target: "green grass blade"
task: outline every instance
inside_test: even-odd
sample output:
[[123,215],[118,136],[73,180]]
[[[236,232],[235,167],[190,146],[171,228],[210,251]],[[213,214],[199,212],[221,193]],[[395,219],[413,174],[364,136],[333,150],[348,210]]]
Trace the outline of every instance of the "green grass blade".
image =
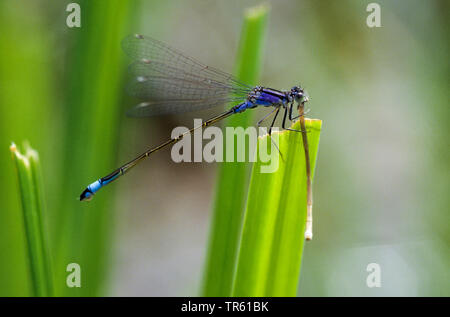
[[[295,296],[297,291],[304,241],[304,236],[306,217],[306,199],[307,195],[306,180],[305,157],[301,133],[285,131],[279,133],[278,145],[284,160],[279,159],[279,169],[273,173],[261,173],[261,166],[268,163],[263,163],[258,159],[253,168],[250,185],[234,286],[233,296]],[[308,132],[308,141],[310,149],[311,169],[313,173],[318,149],[322,121],[306,119],[306,127]],[[267,136],[259,139],[258,147],[264,146],[269,142]],[[297,121],[291,128],[300,130],[300,125]]]
[[[66,6],[46,6],[43,1],[34,1],[25,6],[21,2],[9,1],[0,1],[0,30],[9,30],[2,33],[0,44],[0,115],[0,143],[5,147],[13,140],[29,140],[41,153],[43,169],[56,166],[60,160],[59,141],[60,104],[56,104],[57,96],[56,91],[62,91],[55,81],[61,79],[53,73],[61,51],[61,43],[55,43],[56,39],[53,22],[56,12],[64,12]],[[19,192],[15,186],[11,186],[11,180],[17,179],[16,172],[10,155],[0,155],[0,191],[2,195],[0,211],[0,247],[2,259],[0,263],[0,296],[28,296],[32,294],[27,261],[27,245],[22,218],[22,209]],[[46,185],[55,179],[51,176],[45,179]],[[51,204],[51,199],[47,199],[46,203]],[[45,212],[52,213],[50,208]]]
[[53,287],[52,282],[52,274],[50,268],[50,260],[48,252],[48,245],[45,236],[45,232],[44,223],[42,218],[43,210],[42,183],[40,177],[40,173],[39,161],[37,152],[28,147],[24,156],[17,149],[14,143],[10,148],[16,167],[19,183],[19,187],[22,205],[24,223],[27,245],[33,293],[34,296],[51,296]]
[[[241,224],[247,189],[248,177],[248,163],[228,163],[224,162],[220,165],[218,175],[218,182],[216,186],[216,193],[206,266],[204,278],[203,296],[227,296],[231,295],[232,282],[234,273],[241,229]],[[237,77],[244,82],[250,84],[256,84],[260,72],[267,17],[269,10],[268,6],[263,5],[246,10],[237,63]],[[224,126],[247,128],[251,122],[251,110],[225,120]],[[236,147],[234,153],[237,154]]]
[[[124,115],[124,77],[127,61],[121,47],[122,38],[130,33],[129,28],[132,21],[132,13],[136,3],[129,1],[112,0],[103,2],[99,1],[79,1],[83,11],[83,26],[75,32],[70,32],[70,38],[79,49],[73,51],[69,57],[66,100],[64,163],[60,179],[63,184],[58,206],[58,217],[59,231],[56,235],[59,241],[56,274],[57,295],[66,296],[94,296],[99,294],[109,267],[108,261],[112,232],[114,189],[114,184],[103,195],[99,195],[91,203],[81,203],[77,198],[88,184],[116,168],[118,164],[116,159],[121,119]],[[81,287],[68,287],[65,282],[68,274],[66,268],[69,263],[78,263],[81,269]]]

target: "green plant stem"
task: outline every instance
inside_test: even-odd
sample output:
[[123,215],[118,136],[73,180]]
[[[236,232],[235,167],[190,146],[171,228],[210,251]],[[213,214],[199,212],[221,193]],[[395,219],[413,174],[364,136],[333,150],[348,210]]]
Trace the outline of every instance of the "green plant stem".
[[[99,195],[91,204],[81,204],[76,198],[85,186],[115,167],[121,118],[123,117],[123,80],[127,61],[120,45],[121,41],[129,32],[133,8],[138,2],[117,0],[101,1],[79,0],[80,5],[83,9],[82,26],[77,32],[71,32],[71,40],[75,41],[78,49],[71,52],[68,66],[68,86],[66,96],[65,139],[64,157],[60,179],[65,180],[57,206],[61,212],[57,215],[58,230],[57,263],[55,269],[57,282],[56,295],[61,296],[98,296],[110,266],[108,261],[114,214],[112,192],[116,186],[111,184],[110,195]],[[66,268],[69,263],[78,263],[81,269],[81,287],[67,287],[66,283],[67,273]]]
[[46,231],[44,227],[44,223],[42,218],[43,210],[42,185],[40,177],[40,173],[39,161],[37,152],[28,147],[25,155],[21,154],[13,143],[10,148],[16,167],[19,183],[19,187],[22,205],[24,224],[27,244],[30,272],[32,282],[33,296],[51,296],[53,293],[53,280],[50,265],[50,260],[48,252],[48,248],[45,236]]
[[[43,1],[32,1],[25,6],[23,2],[7,1],[0,1],[0,30],[8,30],[2,33],[0,44],[0,115],[0,143],[4,147],[14,140],[28,140],[43,153],[52,153],[42,162],[44,168],[57,166],[61,159],[59,147],[59,129],[61,105],[55,103],[57,98],[55,92],[62,87],[56,83],[55,71],[59,54],[65,49],[56,49],[56,45],[61,48],[61,43],[55,43],[54,24],[49,21],[54,16],[49,10],[57,9],[53,12],[64,12],[66,6],[61,2],[52,6],[43,5]],[[0,192],[2,192],[0,214],[0,246],[2,261],[0,261],[0,296],[30,296],[32,288],[30,283],[26,237],[24,230],[20,193],[11,181],[17,177],[15,168],[11,163],[11,155],[0,155]],[[54,177],[46,177],[47,184],[54,181]],[[46,209],[51,217],[52,210]],[[49,222],[49,230],[53,228]],[[51,204],[51,200],[46,201]]]
[[298,108],[300,117],[299,119],[301,132],[302,134],[302,139],[304,147],[305,159],[306,175],[307,197],[307,213],[305,235],[305,240],[311,240],[313,235],[312,228],[312,208],[313,204],[312,187],[312,182],[311,167],[309,151],[309,146],[306,127],[304,113],[304,103],[301,103]]
[[[246,195],[249,172],[248,163],[236,163],[236,157],[233,163],[223,163],[219,166],[218,177],[218,182],[216,186],[216,192],[206,265],[203,288],[202,292],[204,296],[230,296],[231,292],[241,229],[242,218]],[[269,9],[267,5],[263,5],[246,10],[240,44],[240,48],[237,60],[237,77],[244,82],[251,85],[256,83],[260,72],[266,21]],[[248,127],[251,122],[251,110],[231,117],[225,121],[224,125],[228,127]],[[235,144],[235,153],[237,153]]]
[[[253,168],[250,185],[234,286],[233,296],[295,296],[297,292],[304,241],[304,236],[306,221],[307,190],[304,148],[301,133],[285,131],[279,133],[278,145],[284,159],[279,161],[279,166],[275,173],[261,173],[261,167],[266,164],[258,159]],[[311,170],[313,175],[318,148],[322,121],[306,119],[305,124],[308,135]],[[258,148],[270,141],[267,136],[259,139]],[[290,128],[300,130],[299,120]]]

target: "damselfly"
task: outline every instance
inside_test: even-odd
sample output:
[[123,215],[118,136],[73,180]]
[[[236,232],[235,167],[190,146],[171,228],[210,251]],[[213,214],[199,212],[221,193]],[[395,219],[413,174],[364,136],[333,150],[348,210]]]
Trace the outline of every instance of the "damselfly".
[[[123,49],[134,61],[128,68],[133,79],[128,88],[130,94],[144,101],[127,112],[129,116],[141,117],[193,111],[210,108],[231,103],[236,103],[232,108],[206,121],[202,124],[143,153],[106,176],[99,179],[87,186],[80,196],[80,201],[90,200],[98,190],[121,176],[153,153],[167,146],[172,145],[179,141],[186,135],[198,129],[209,126],[233,114],[237,114],[259,106],[268,107],[273,107],[273,110],[258,122],[258,126],[269,117],[274,116],[269,129],[269,136],[280,110],[284,110],[282,128],[286,130],[292,130],[286,127],[286,118],[291,121],[303,116],[304,105],[308,100],[308,94],[299,86],[295,86],[287,91],[273,89],[259,86],[253,87],[242,82],[231,75],[212,67],[207,66],[169,46],[160,41],[141,35],[133,35],[125,38],[122,43]],[[293,110],[295,101],[299,107],[299,116],[293,118]],[[305,131],[293,130],[297,132],[304,132],[304,139],[306,136]]]

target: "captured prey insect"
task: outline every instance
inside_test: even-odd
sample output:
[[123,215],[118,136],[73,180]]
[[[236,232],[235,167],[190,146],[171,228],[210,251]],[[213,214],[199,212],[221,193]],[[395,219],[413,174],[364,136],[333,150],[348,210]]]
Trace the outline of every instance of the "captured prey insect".
[[117,169],[108,175],[97,180],[88,186],[80,195],[80,201],[90,200],[98,190],[123,175],[140,162],[155,152],[167,146],[174,144],[195,130],[209,126],[229,116],[260,106],[274,108],[271,112],[258,122],[258,126],[269,117],[274,116],[268,132],[270,136],[274,124],[280,110],[284,110],[282,128],[286,130],[293,130],[286,127],[286,118],[292,121],[303,115],[303,111],[297,117],[293,118],[293,110],[295,101],[302,110],[308,99],[308,94],[299,86],[295,86],[287,91],[273,89],[259,86],[253,87],[218,69],[204,65],[160,41],[141,35],[132,35],[125,38],[122,43],[125,53],[134,60],[128,69],[133,78],[128,89],[130,94],[144,101],[128,111],[127,115],[136,117],[160,115],[193,111],[215,107],[230,103],[236,103],[232,108],[206,121],[202,124],[145,152]]

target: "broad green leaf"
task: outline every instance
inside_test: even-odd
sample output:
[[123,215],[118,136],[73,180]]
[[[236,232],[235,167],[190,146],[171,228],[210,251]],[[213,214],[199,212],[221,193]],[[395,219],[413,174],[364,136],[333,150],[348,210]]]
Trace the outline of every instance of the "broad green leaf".
[[[297,291],[304,241],[304,236],[306,216],[306,199],[307,195],[305,157],[301,133],[286,130],[278,133],[278,144],[282,159],[277,155],[279,166],[275,173],[262,173],[261,169],[267,164],[262,162],[259,157],[253,167],[244,222],[234,287],[233,296],[295,296]],[[320,132],[322,121],[306,119],[306,125],[310,155],[311,169],[313,173],[318,149]],[[259,139],[258,149],[262,146],[266,146],[270,139],[266,136]],[[290,128],[300,130],[300,123],[297,122]]]

